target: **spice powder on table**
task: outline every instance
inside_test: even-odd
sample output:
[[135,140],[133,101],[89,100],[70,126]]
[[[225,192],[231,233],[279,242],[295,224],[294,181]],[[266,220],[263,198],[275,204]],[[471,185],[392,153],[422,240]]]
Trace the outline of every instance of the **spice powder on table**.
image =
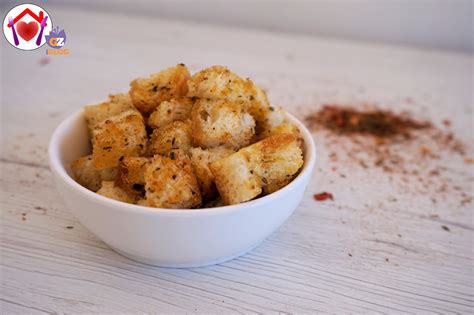
[[[329,163],[352,167],[355,165],[365,169],[371,168],[380,169],[392,180],[393,176],[398,176],[402,183],[416,182],[417,186],[411,193],[420,194],[430,193],[432,202],[436,203],[438,198],[450,197],[456,194],[460,201],[460,206],[472,201],[472,197],[458,185],[453,183],[449,175],[450,170],[444,163],[436,163],[444,157],[455,154],[464,158],[465,152],[465,145],[454,136],[449,130],[451,123],[447,124],[446,119],[441,123],[446,129],[441,129],[430,121],[416,119],[406,112],[398,114],[388,110],[383,110],[372,105],[358,106],[350,106],[334,104],[322,106],[318,111],[307,114],[304,120],[313,131],[320,133],[329,157]],[[330,171],[337,172],[339,168],[331,164]],[[345,178],[346,174],[340,173],[340,177]]]

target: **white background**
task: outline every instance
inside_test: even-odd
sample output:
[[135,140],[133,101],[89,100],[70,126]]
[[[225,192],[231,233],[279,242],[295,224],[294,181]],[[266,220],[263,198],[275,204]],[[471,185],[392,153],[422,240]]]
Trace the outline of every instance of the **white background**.
[[[328,0],[310,1],[163,1],[141,0],[134,1],[120,0],[75,0],[53,0],[51,1],[31,1],[45,6],[56,5],[98,11],[117,11],[127,15],[140,15],[183,20],[218,25],[229,25],[248,28],[255,28],[328,37],[390,43],[428,48],[473,52],[473,1],[467,0],[360,0],[332,1]],[[18,3],[20,1],[2,0],[3,7]]]

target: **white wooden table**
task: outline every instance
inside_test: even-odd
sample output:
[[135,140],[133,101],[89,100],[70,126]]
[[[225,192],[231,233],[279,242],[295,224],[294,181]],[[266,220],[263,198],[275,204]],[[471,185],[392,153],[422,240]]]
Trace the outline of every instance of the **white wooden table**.
[[[376,102],[399,110],[408,109],[438,122],[443,118],[452,119],[454,132],[473,147],[472,56],[348,42],[186,24],[141,17],[66,10],[50,7],[55,24],[65,28],[71,56],[53,56],[46,63],[44,48],[31,52],[22,52],[2,43],[1,120],[2,141],[1,154],[1,313],[229,313],[472,313],[474,305],[473,271],[473,203],[461,205],[447,197],[435,205],[427,201],[428,195],[405,194],[388,184],[384,173],[373,169],[368,177],[362,169],[346,169],[346,179],[329,172],[328,151],[319,143],[319,161],[305,199],[290,219],[254,251],[233,261],[205,268],[187,269],[164,269],[140,264],[120,256],[84,228],[68,211],[53,185],[46,154],[48,138],[60,121],[85,104],[105,98],[108,93],[126,91],[130,80],[183,61],[194,71],[212,64],[224,64],[243,76],[249,76],[268,89],[271,101],[282,105],[300,117],[323,102]],[[443,162],[454,169],[448,176],[473,195],[473,167],[454,157]],[[316,202],[311,195],[326,190],[335,194],[335,202]],[[398,202],[386,202],[395,194]]]

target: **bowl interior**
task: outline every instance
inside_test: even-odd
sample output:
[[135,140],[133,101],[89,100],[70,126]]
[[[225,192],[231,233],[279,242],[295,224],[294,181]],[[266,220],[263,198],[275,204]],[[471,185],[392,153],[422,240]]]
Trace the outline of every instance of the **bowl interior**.
[[[91,150],[88,127],[82,109],[69,117],[60,124],[54,132],[49,145],[49,157],[52,170],[68,185],[70,185],[92,198],[97,198],[105,202],[110,202],[133,208],[151,211],[163,210],[175,213],[183,213],[184,209],[179,211],[167,209],[152,208],[125,203],[101,196],[89,190],[82,186],[74,180],[69,166],[71,162],[80,157],[90,154]],[[304,158],[304,165],[298,176],[288,185],[269,195],[237,205],[226,206],[222,207],[195,209],[188,211],[195,212],[199,212],[203,210],[216,210],[220,208],[226,208],[237,207],[243,204],[248,205],[257,202],[261,202],[274,197],[282,191],[296,184],[305,173],[312,171],[316,158],[316,149],[311,134],[304,125],[291,114],[287,114],[288,120],[299,128],[304,141],[304,148],[303,152]]]

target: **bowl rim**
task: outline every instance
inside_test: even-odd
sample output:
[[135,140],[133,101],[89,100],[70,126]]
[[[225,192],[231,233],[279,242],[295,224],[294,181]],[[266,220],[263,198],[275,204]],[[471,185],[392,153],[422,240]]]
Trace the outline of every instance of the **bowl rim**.
[[65,132],[73,122],[80,118],[79,116],[84,117],[83,108],[66,117],[56,128],[50,139],[48,147],[48,154],[50,169],[66,184],[73,190],[75,190],[85,198],[94,199],[99,203],[113,207],[120,211],[130,211],[144,214],[155,215],[164,215],[176,217],[189,216],[201,216],[222,214],[226,214],[247,208],[254,208],[274,201],[286,192],[293,189],[304,181],[304,176],[310,176],[316,162],[316,146],[310,131],[306,127],[303,123],[290,113],[286,112],[286,115],[292,123],[296,124],[302,134],[307,152],[307,157],[299,174],[287,185],[277,191],[265,196],[238,204],[209,208],[187,209],[173,209],[149,207],[127,203],[112,199],[98,194],[84,187],[74,180],[69,174],[59,157],[59,144]]

